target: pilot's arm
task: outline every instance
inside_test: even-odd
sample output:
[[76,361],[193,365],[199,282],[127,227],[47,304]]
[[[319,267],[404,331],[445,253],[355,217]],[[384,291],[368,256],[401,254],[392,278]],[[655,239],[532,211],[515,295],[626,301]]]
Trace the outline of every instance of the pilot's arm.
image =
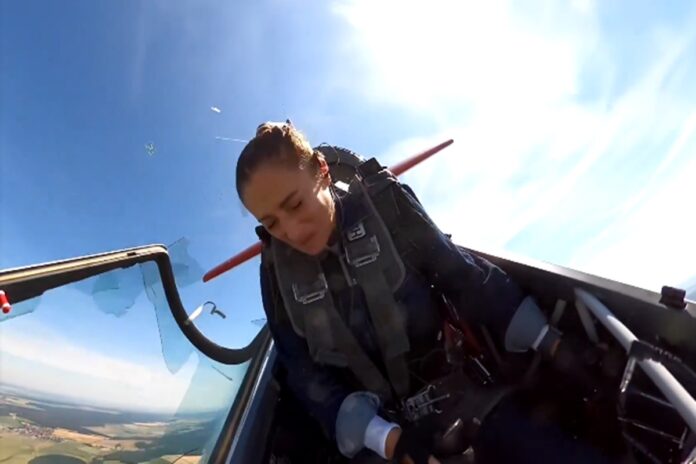
[[468,320],[489,327],[509,352],[521,352],[546,346],[553,343],[558,334],[550,330],[545,317],[531,296],[526,295],[518,285],[502,270],[488,261],[457,246],[434,223],[427,214],[411,189],[407,186],[397,182],[392,185],[399,224],[399,234],[405,234],[416,249],[413,254],[417,266],[437,289],[445,295]]

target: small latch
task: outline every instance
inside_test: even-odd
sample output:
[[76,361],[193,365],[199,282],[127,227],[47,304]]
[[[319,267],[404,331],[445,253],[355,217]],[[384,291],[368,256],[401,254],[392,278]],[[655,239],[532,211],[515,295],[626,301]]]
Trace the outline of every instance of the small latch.
[[686,291],[682,289],[677,288],[668,286],[663,286],[661,292],[661,297],[659,302],[664,305],[675,309],[686,309]]

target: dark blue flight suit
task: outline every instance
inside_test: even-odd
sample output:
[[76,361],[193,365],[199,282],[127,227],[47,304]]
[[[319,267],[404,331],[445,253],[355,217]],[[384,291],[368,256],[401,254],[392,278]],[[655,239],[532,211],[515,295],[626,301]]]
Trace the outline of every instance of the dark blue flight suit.
[[[443,343],[438,339],[444,326],[435,292],[444,294],[468,323],[485,325],[496,340],[503,340],[510,320],[526,295],[514,281],[499,268],[454,244],[431,220],[409,187],[394,181],[379,211],[393,215],[385,219],[395,245],[407,271],[405,281],[395,296],[405,314],[407,331],[411,348],[408,357],[409,370],[413,373],[412,394],[438,374],[430,372],[424,358]],[[311,416],[317,420],[327,437],[335,439],[337,414],[344,400],[351,393],[365,389],[348,369],[318,364],[311,358],[306,340],[297,334],[290,323],[281,298],[273,270],[262,262],[260,275],[264,307],[280,361],[286,368],[288,386]],[[347,284],[344,271],[335,253],[328,251],[321,259],[321,265],[328,278],[328,282],[337,310],[372,361],[383,369],[375,331],[371,323],[362,288]],[[484,456],[487,450],[492,462],[506,458],[501,452],[498,442],[509,442],[515,447],[528,453],[529,462],[543,462],[532,445],[540,434],[520,423],[524,421],[523,414],[513,406],[498,409],[480,428],[479,441]],[[338,230],[353,220],[349,194],[333,187],[332,192],[336,201]],[[581,462],[585,459],[594,459],[594,454],[579,456],[577,448],[565,449],[545,442],[544,446],[553,453],[554,448],[565,462]],[[263,229],[258,228],[259,235],[268,246],[269,237]],[[566,460],[567,453],[576,454],[580,461]],[[515,453],[516,462],[526,462],[524,456]],[[540,430],[541,436],[549,436],[548,431]]]

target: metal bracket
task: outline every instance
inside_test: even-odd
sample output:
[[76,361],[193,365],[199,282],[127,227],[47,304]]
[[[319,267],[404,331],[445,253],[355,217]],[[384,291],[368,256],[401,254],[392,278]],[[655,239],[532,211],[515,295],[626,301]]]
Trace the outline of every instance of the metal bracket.
[[432,384],[413,396],[405,400],[403,404],[403,413],[406,419],[410,422],[414,422],[433,413],[440,414],[443,412],[434,406],[437,402],[447,399],[451,396],[449,393],[437,397],[433,397],[433,393],[436,388]]

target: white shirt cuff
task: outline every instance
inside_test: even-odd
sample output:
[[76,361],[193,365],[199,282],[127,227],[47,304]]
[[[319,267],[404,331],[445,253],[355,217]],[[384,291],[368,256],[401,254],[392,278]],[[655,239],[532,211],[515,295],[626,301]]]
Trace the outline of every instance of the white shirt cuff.
[[386,460],[386,441],[389,434],[394,428],[399,428],[398,424],[388,422],[376,415],[369,423],[365,431],[364,443],[365,447],[373,451]]

